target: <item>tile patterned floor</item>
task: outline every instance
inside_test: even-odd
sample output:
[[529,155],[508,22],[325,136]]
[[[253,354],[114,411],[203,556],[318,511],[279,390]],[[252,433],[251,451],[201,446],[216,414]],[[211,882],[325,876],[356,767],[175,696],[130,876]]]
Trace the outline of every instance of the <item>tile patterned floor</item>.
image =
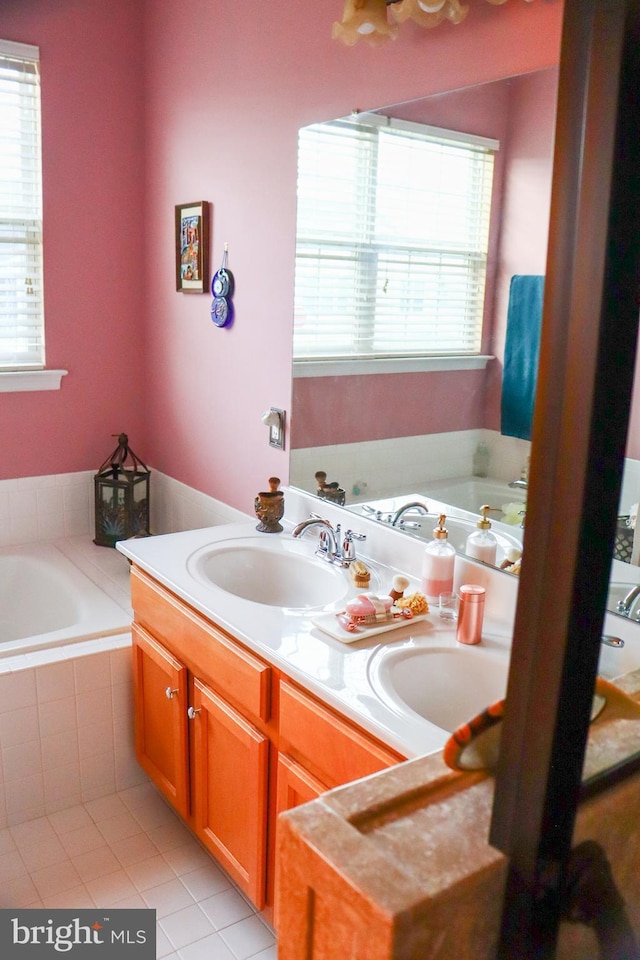
[[94,907],[155,907],[157,920],[157,958],[177,960],[277,960],[276,942],[273,931],[227,876],[205,852],[150,784],[145,784],[0,831],[0,907]]

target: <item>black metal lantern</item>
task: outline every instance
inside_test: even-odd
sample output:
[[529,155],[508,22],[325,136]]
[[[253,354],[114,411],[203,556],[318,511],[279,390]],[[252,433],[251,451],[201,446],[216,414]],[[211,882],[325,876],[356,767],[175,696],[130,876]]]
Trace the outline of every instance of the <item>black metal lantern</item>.
[[128,446],[128,436],[122,432],[118,438],[118,446],[104,462],[94,477],[95,493],[95,544],[114,547],[116,542],[134,536],[148,536],[150,532],[149,515],[149,485],[150,471]]

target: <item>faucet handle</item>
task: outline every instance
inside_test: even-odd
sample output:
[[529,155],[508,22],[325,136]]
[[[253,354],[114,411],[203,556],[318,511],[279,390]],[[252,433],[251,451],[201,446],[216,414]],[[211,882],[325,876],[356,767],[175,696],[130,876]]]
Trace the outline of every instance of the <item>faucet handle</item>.
[[356,559],[356,549],[354,541],[362,541],[366,539],[366,535],[357,533],[349,529],[345,533],[342,545],[342,559],[346,561],[351,561]]

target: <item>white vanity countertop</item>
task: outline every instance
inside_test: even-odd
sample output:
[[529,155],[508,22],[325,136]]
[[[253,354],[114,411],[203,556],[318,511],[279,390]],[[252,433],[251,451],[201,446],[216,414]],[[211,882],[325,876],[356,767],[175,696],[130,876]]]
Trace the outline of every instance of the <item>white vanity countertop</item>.
[[[260,537],[274,545],[278,537],[290,538],[293,524],[289,522],[282,534],[256,534],[255,521],[120,542],[117,549],[184,601],[240,640],[245,645],[330,705],[342,712],[385,743],[410,758],[440,750],[450,734],[416,714],[396,709],[376,695],[369,678],[371,662],[383,648],[403,646],[410,650],[416,646],[457,647],[454,628],[445,624],[433,609],[425,619],[413,622],[383,634],[349,643],[336,640],[313,625],[312,618],[322,612],[321,608],[295,610],[269,606],[239,598],[212,584],[201,582],[189,573],[189,557],[211,544],[218,544],[231,538]],[[380,567],[362,550],[361,557],[373,571],[371,590],[384,595],[390,589],[392,577],[403,568]],[[482,645],[496,648],[508,655],[510,639],[503,626],[486,617]],[[317,536],[311,531],[298,542],[307,544],[312,556]],[[420,587],[413,579],[407,594]],[[350,595],[363,591],[351,585]],[[338,609],[338,603],[324,609]]]

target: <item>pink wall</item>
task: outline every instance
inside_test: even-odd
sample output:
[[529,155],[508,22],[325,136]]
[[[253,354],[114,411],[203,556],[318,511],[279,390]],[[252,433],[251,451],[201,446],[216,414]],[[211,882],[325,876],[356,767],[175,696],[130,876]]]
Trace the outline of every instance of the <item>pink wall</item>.
[[4,0],[0,6],[0,37],[40,45],[42,84],[45,302],[47,366],[69,370],[59,392],[0,393],[0,479],[96,469],[116,444],[111,434],[128,431],[133,448],[142,455],[144,447],[144,251],[143,100],[140,80],[141,4],[126,0],[62,0]]
[[[288,454],[270,449],[260,415],[269,404],[290,409],[297,128],[313,121],[552,65],[557,59],[562,4],[509,2],[503,6],[473,3],[464,24],[426,31],[405,23],[397,41],[382,48],[340,46],[330,39],[331,21],[341,15],[342,0],[319,4],[292,4],[287,0],[194,0],[186,7],[171,0],[4,0],[0,10],[0,36],[41,44],[43,60],[47,239],[46,271],[49,363],[70,369],[59,394],[1,395],[0,421],[6,476],[93,469],[103,457],[106,435],[126,428],[138,453],[152,466],[248,512],[269,474],[288,477]],[[174,290],[173,205],[201,199],[212,201],[212,265],[218,267],[226,241],[236,281],[236,321],[230,329],[216,329],[209,320],[210,296],[182,296]],[[69,235],[82,224],[82,277],[68,251]],[[139,172],[143,120],[145,169]]]
[[545,274],[552,176],[558,70],[553,68],[513,81],[506,144],[504,195],[501,213],[501,247],[495,287],[494,321],[489,349],[498,359],[488,370],[485,423],[488,428],[500,430],[500,400],[510,278],[515,274]]
[[[288,476],[288,454],[271,450],[259,415],[270,404],[290,409],[297,128],[307,123],[480,82],[555,64],[559,42],[560,4],[510,2],[499,7],[473,2],[465,24],[426,31],[405,23],[398,41],[381,48],[340,46],[330,39],[331,20],[341,15],[342,0],[318,4],[291,4],[288,0],[194,1],[188,14],[171,0],[149,0],[147,31],[147,170],[150,207],[149,344],[148,348],[150,412],[148,439],[152,462],[161,469],[240,508],[250,510],[254,495],[270,474]],[[200,197],[213,201],[213,264],[220,263],[224,241],[229,241],[230,265],[236,276],[236,320],[231,330],[216,330],[208,321],[209,299],[177,296],[171,287],[171,220],[168,214],[174,203]],[[345,407],[334,404],[334,418],[346,416]]]

